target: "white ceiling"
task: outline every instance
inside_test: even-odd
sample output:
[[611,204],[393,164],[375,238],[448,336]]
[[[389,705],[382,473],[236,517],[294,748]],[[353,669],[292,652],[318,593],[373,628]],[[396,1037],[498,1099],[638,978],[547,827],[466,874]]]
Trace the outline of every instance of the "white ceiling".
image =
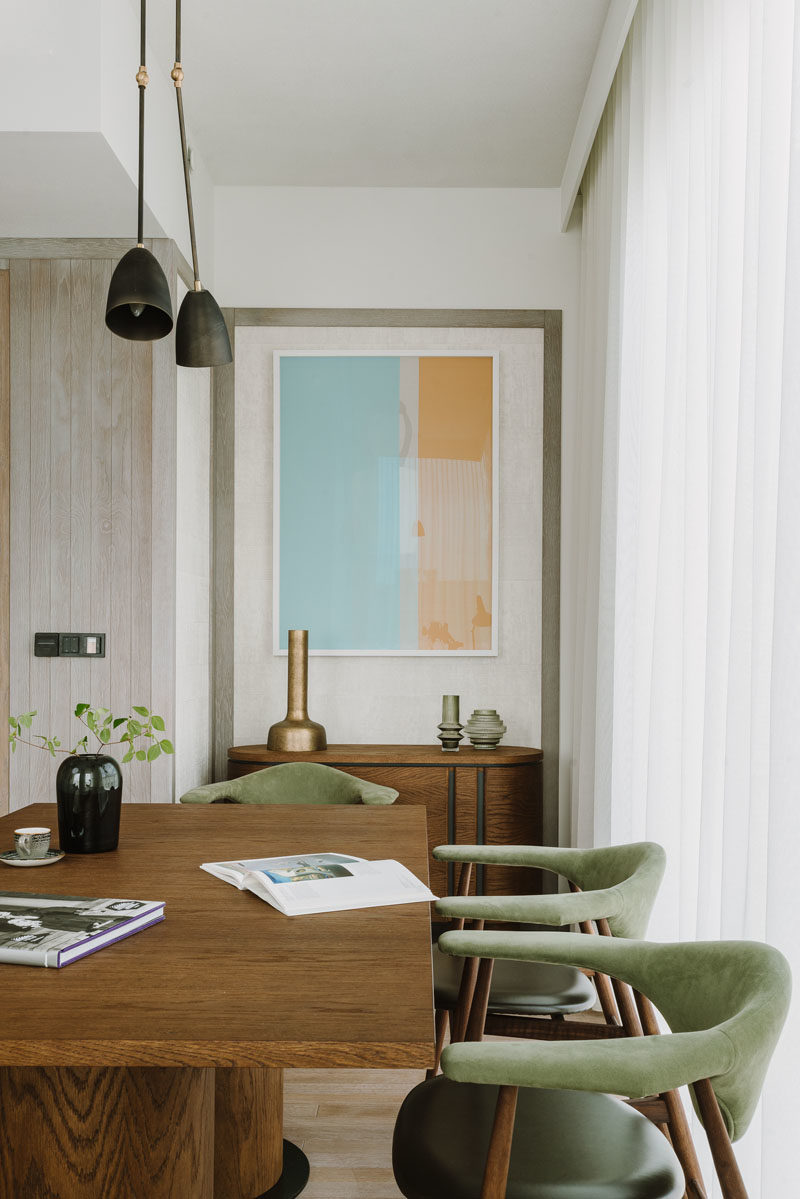
[[[183,0],[184,104],[193,139],[216,184],[421,187],[558,187],[610,0]],[[148,41],[159,58],[172,61],[174,47],[174,0],[150,0]]]

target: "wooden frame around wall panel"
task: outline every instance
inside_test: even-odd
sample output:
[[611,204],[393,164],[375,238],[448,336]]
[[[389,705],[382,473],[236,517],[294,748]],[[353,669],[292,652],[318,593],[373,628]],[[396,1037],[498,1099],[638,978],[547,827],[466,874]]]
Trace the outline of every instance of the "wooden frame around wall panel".
[[212,570],[213,614],[211,657],[213,707],[212,732],[214,778],[226,778],[228,747],[233,744],[234,692],[234,631],[233,608],[234,540],[235,410],[235,329],[247,326],[345,328],[352,327],[391,328],[411,327],[428,328],[543,329],[544,338],[543,451],[541,708],[542,718],[544,842],[557,844],[558,826],[560,619],[560,558],[562,313],[558,310],[304,309],[241,308],[224,310],[234,355],[231,365],[213,370],[212,531]]

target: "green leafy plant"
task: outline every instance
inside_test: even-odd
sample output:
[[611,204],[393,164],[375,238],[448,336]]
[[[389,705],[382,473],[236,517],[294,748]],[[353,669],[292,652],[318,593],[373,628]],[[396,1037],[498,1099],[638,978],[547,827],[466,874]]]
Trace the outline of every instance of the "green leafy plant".
[[162,717],[141,706],[132,706],[132,714],[117,716],[109,709],[82,702],[76,705],[74,714],[88,730],[71,749],[63,748],[60,738],[31,733],[29,737],[24,736],[25,730],[30,730],[37,710],[9,717],[11,751],[15,752],[18,743],[45,750],[55,757],[57,753],[71,754],[88,753],[90,734],[99,743],[95,752],[101,752],[112,745],[126,745],[127,749],[122,758],[123,763],[133,760],[154,761],[162,754],[174,754],[174,746],[168,738],[161,736],[165,731],[165,723]]

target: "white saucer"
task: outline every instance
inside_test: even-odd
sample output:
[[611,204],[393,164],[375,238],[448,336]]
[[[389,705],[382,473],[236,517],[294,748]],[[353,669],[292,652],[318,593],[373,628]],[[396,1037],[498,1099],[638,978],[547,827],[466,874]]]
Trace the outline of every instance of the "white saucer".
[[60,860],[65,856],[64,851],[53,849],[49,849],[45,858],[23,858],[18,856],[16,850],[9,851],[0,854],[0,862],[9,866],[26,867],[35,867],[51,865]]

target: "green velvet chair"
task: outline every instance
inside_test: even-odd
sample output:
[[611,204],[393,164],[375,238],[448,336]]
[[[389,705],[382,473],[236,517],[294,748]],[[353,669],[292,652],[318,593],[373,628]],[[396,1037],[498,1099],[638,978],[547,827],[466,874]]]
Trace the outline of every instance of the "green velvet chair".
[[[534,846],[444,846],[433,852],[443,860],[463,862],[457,895],[438,901],[438,913],[452,918],[461,929],[468,917],[481,929],[484,921],[518,924],[521,928],[576,924],[583,933],[623,937],[643,937],[665,868],[665,851],[655,843],[643,842],[585,850]],[[658,1030],[651,1013],[640,1011],[629,987],[596,971],[591,978],[574,966],[512,961],[461,960],[434,950],[436,1062],[428,1077],[437,1072],[449,1018],[452,1042],[479,1040],[485,1034],[543,1039],[606,1038]],[[571,892],[548,895],[475,897],[466,895],[472,861],[547,869],[568,880]],[[701,1168],[681,1099],[675,1091],[665,1091],[641,1104],[641,1110],[668,1132],[683,1169],[687,1194],[694,1199],[707,1199]],[[569,1019],[572,1015],[589,1010],[599,997],[604,1022]]]
[[[535,846],[439,846],[432,853],[439,860],[462,863],[457,895],[437,901],[437,914],[455,920],[462,929],[465,920],[554,926],[579,925],[582,931],[624,937],[643,937],[665,868],[665,851],[651,841],[586,850]],[[553,1021],[591,1008],[599,996],[608,1031],[634,1033],[641,1031],[628,989],[595,974],[595,988],[585,974],[573,967],[504,961],[494,968],[486,1012],[485,1031],[491,1034],[540,1037],[586,1035],[587,1025],[553,1028]],[[462,962],[434,950],[434,990],[437,1015],[437,1062],[450,1020],[452,1041],[463,1040],[478,976],[477,961]],[[551,895],[471,896],[467,894],[472,863],[535,867],[554,872],[569,881],[572,892]]]
[[393,1165],[398,1187],[406,1199],[642,1199],[681,1199],[686,1182],[674,1151],[653,1124],[618,1096],[640,1097],[690,1084],[693,1101],[707,1134],[724,1199],[748,1199],[731,1144],[745,1132],[755,1110],[768,1065],[787,1013],[791,986],[788,964],[777,950],[755,941],[660,944],[567,933],[459,931],[442,934],[439,950],[459,957],[524,961],[585,968],[620,979],[657,1005],[671,1032],[607,1040],[538,1042],[467,1042],[448,1046],[442,1056],[443,1075],[421,1083],[405,1098],[394,1130]]
[[360,779],[343,771],[319,763],[299,762],[281,764],[247,774],[233,780],[214,783],[192,789],[180,797],[180,802],[188,804],[227,803],[250,804],[344,804],[389,805],[397,799],[399,791]]

